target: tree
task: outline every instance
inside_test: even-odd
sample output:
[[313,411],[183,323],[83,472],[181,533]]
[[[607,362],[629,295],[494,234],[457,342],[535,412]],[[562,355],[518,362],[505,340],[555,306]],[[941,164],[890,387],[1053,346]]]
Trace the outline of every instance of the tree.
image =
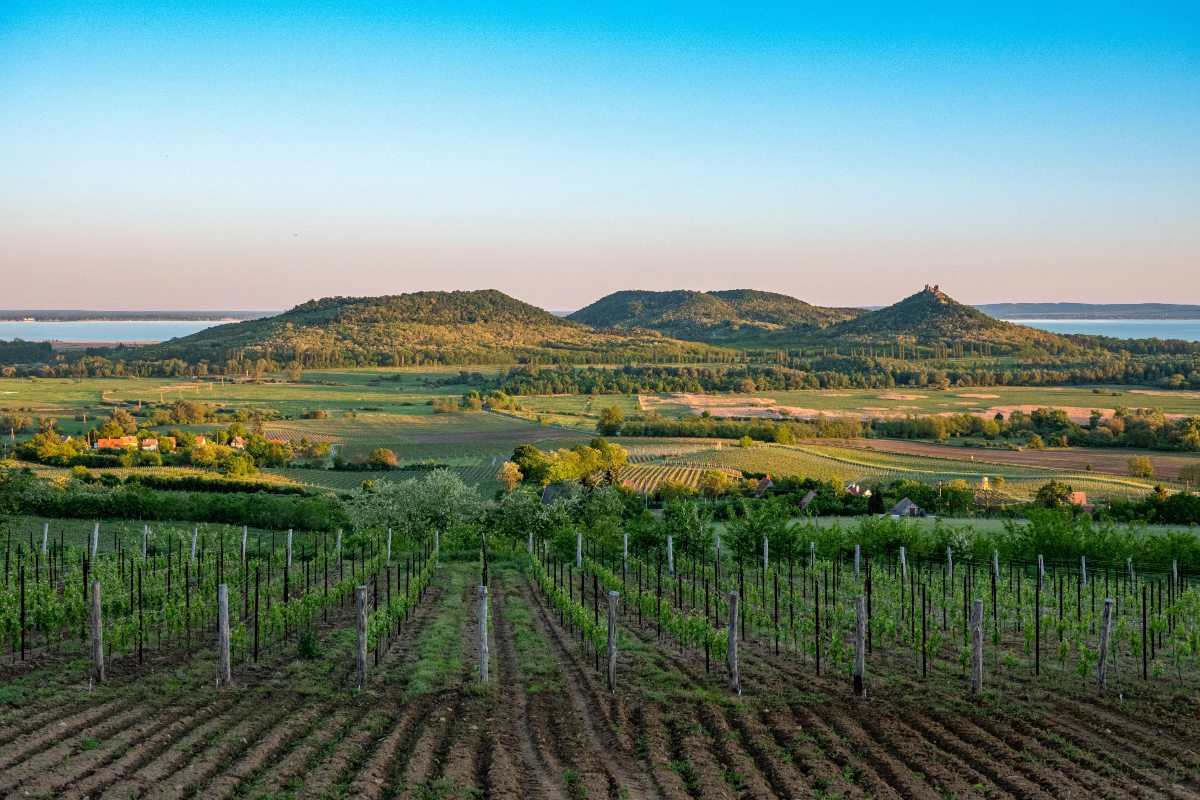
[[505,461],[497,475],[497,479],[503,484],[507,492],[512,492],[523,479],[524,477],[518,465],[512,461]]
[[[377,483],[372,488],[357,491],[346,504],[346,510],[357,531],[381,531],[390,527],[410,542],[423,541],[435,529],[441,534],[443,546],[463,546],[474,539],[474,525],[483,510],[483,504],[476,490],[465,484],[459,476],[446,469],[437,469],[420,479]],[[455,543],[446,541],[448,533],[457,536]]]
[[739,441],[739,446],[742,448],[752,448],[754,445],[754,440],[748,435],[743,435]]
[[1154,467],[1149,457],[1142,455],[1135,455],[1128,459],[1128,466],[1129,474],[1134,477],[1145,478],[1151,478],[1154,474]]
[[1039,506],[1047,508],[1054,508],[1068,505],[1072,487],[1064,482],[1056,480],[1052,480],[1038,488],[1035,498],[1035,503]]
[[299,361],[292,360],[286,366],[286,374],[288,381],[295,383],[299,383],[302,376],[302,367]]
[[377,448],[369,453],[367,460],[368,466],[372,469],[384,470],[397,468],[399,462],[397,456],[391,449],[385,448]]
[[137,428],[137,424],[131,414],[123,409],[117,409],[113,410],[110,416],[110,422],[120,427],[121,431],[125,434],[132,434],[136,432]]
[[699,484],[700,491],[707,497],[714,498],[718,497],[725,493],[729,488],[731,480],[728,474],[719,470],[709,470],[704,472],[700,479]]
[[597,432],[604,436],[613,436],[619,434],[624,419],[623,412],[615,405],[608,405],[601,410],[597,426]]

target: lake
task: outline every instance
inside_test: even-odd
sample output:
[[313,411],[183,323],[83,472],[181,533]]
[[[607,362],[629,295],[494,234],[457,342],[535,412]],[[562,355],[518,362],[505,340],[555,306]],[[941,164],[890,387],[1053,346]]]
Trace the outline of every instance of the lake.
[[1137,339],[1144,338],[1181,339],[1189,341],[1200,341],[1200,320],[1148,320],[1126,319],[1092,319],[1090,320],[1009,320],[1016,323],[1063,334],[1084,334]]
[[194,333],[221,323],[213,320],[126,320],[114,321],[85,320],[81,321],[0,321],[0,340],[22,339],[28,341],[42,341],[53,340],[69,342],[157,342]]

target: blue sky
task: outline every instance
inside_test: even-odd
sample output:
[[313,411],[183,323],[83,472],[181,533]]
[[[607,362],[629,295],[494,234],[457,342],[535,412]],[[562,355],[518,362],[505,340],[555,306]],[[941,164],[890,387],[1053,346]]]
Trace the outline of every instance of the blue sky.
[[1193,4],[881,4],[464,4],[100,3],[72,4],[0,2],[0,307],[181,308],[282,308],[315,296],[494,287],[551,309],[572,309],[619,288],[762,288],[830,304],[886,304],[933,281],[964,301],[1044,300],[1200,302],[1200,6]]

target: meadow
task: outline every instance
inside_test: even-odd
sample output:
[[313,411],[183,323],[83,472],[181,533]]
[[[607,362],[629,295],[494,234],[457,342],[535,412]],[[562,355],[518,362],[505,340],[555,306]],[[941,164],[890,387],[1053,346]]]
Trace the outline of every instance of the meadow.
[[[115,377],[99,379],[0,379],[0,409],[19,409],[31,416],[56,416],[60,432],[78,435],[85,423],[74,418],[87,413],[90,426],[114,407],[188,399],[228,409],[272,409],[281,417],[266,424],[269,438],[329,442],[337,455],[353,461],[380,447],[394,450],[403,465],[447,465],[489,495],[496,488],[495,473],[518,445],[529,443],[546,450],[572,446],[594,436],[599,411],[613,404],[628,416],[651,411],[668,416],[687,413],[778,416],[782,408],[794,417],[821,414],[881,415],[886,414],[991,413],[1048,406],[1069,409],[1072,415],[1087,415],[1091,408],[1154,407],[1168,414],[1200,414],[1200,394],[1131,387],[1025,387],[767,392],[752,394],[555,395],[518,397],[518,412],[434,413],[433,400],[484,388],[478,380],[497,376],[503,368],[472,368],[465,377],[458,368],[376,369],[305,371],[301,383],[286,383],[281,374],[264,383],[201,380],[172,383],[157,379]],[[1006,492],[1015,500],[1028,499],[1044,481],[1059,477],[1095,498],[1144,494],[1160,481],[1172,489],[1185,488],[1177,480],[1182,468],[1200,463],[1200,455],[1180,453],[1147,453],[1156,472],[1151,480],[1128,477],[1129,450],[1078,448],[1016,451],[958,447],[922,442],[886,440],[826,441],[789,446],[759,445],[745,450],[728,441],[676,439],[619,439],[629,449],[631,466],[626,479],[641,490],[652,490],[666,478],[696,485],[704,469],[846,481],[879,481],[909,478],[926,481],[1004,479]],[[289,468],[269,470],[270,478],[341,491],[357,487],[364,479],[395,480],[408,476]],[[324,419],[302,418],[316,410],[327,412]],[[213,430],[210,425],[181,426],[197,431]]]

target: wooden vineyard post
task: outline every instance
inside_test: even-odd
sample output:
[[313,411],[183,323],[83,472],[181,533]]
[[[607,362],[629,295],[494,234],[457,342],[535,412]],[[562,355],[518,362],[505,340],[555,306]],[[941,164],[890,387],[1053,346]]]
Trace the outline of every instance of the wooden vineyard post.
[[608,618],[607,683],[610,692],[615,692],[616,686],[617,642],[617,613],[619,593],[615,591],[609,591],[607,596],[608,602]]
[[1147,614],[1148,596],[1147,585],[1144,584],[1142,588],[1142,632],[1141,643],[1142,647],[1143,679],[1148,679],[1148,658],[1147,639],[1149,635]]
[[866,618],[865,597],[862,593],[856,596],[855,654],[853,675],[854,689],[856,695],[866,698],[865,680],[865,658]]
[[534,551],[533,533],[531,529],[528,534],[527,549],[531,555]]
[[42,553],[46,553],[48,546],[48,538],[49,524],[47,521],[43,526],[42,549]]
[[[1041,612],[1041,582],[1040,578],[1035,584],[1035,606],[1034,610],[1035,626],[1035,676],[1040,676],[1040,664],[1041,650],[1040,646]],[[1040,562],[1041,556],[1038,557]]]
[[243,526],[241,542],[241,559],[244,564],[247,560],[247,545],[248,531],[247,526]]
[[196,557],[198,534],[198,527],[194,527],[191,543],[191,555],[190,560],[195,563]]
[[575,569],[582,569],[582,532],[577,530],[575,565]]
[[356,606],[357,636],[356,659],[356,673],[358,680],[358,688],[361,692],[365,688],[367,673],[367,596],[367,588],[364,584],[355,587]]
[[147,557],[148,547],[149,528],[148,525],[143,525],[143,533],[141,553],[142,560],[145,561]]
[[1097,690],[1101,695],[1106,691],[1109,643],[1113,601],[1107,597],[1104,602],[1099,637],[1097,671]]
[[286,562],[285,566],[289,568],[292,566],[293,540],[293,529],[289,528],[286,541]]
[[731,690],[737,695],[741,695],[738,665],[738,614],[739,594],[736,590],[729,592],[728,599],[729,610],[728,633],[728,655],[729,685]]
[[440,533],[436,528],[434,531],[434,552],[435,568],[440,568]]
[[95,562],[98,550],[99,532],[100,527],[99,522],[95,522],[94,524],[91,549],[91,561]]
[[623,579],[627,570],[628,552],[628,547],[629,537],[628,532],[623,532],[622,555],[622,571]]
[[924,680],[927,676],[927,612],[928,608],[927,601],[927,592],[926,585],[923,581],[921,584],[921,602],[922,606],[921,625],[921,663],[922,677]]
[[253,660],[257,664],[259,653],[259,641],[260,619],[259,611],[260,603],[260,595],[261,575],[260,568],[256,566],[254,593],[254,619],[253,642]]
[[856,543],[854,553],[854,576],[855,580],[858,580],[860,576],[860,568],[861,546]]
[[904,546],[900,546],[899,551],[899,557],[902,575],[902,579],[907,579],[906,550]]
[[674,577],[673,539],[673,535],[668,534],[667,539],[667,558],[668,576]]
[[392,530],[389,526],[387,530],[386,553],[386,560],[385,562],[387,566],[391,566],[392,554],[392,541],[393,539]]
[[972,651],[971,656],[972,678],[972,692],[979,695],[983,690],[983,656],[984,648],[983,625],[983,601],[975,598],[972,602],[971,624],[972,634]]
[[815,566],[815,542],[810,540],[810,553],[809,568],[814,570]]
[[217,598],[218,604],[217,666],[216,687],[231,685],[230,637],[230,631],[228,601],[228,585],[223,583],[218,586]]
[[1080,563],[1081,569],[1080,578],[1082,587],[1087,587],[1088,583],[1087,576],[1086,556],[1081,556]]
[[817,676],[820,676],[821,664],[821,620],[820,613],[821,605],[819,597],[819,582],[814,572],[813,581],[814,624],[814,646],[815,668]]
[[769,538],[764,535],[763,542],[763,558],[762,556],[763,566],[762,568],[765,582],[765,576],[768,571],[769,565]]
[[488,590],[486,586],[480,585],[477,590],[478,596],[479,659],[479,675],[481,683],[487,683],[489,679],[488,617]]
[[90,684],[103,683],[105,678],[102,608],[101,597],[101,585],[98,579],[91,584],[91,625],[92,647],[92,672]]

